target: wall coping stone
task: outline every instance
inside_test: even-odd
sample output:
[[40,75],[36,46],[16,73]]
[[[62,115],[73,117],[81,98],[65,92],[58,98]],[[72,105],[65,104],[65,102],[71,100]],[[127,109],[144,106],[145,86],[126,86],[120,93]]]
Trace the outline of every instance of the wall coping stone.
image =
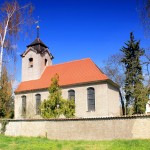
[[0,119],[0,124],[1,122],[1,121],[6,120],[12,122],[13,122],[30,121],[28,122],[33,121],[87,121],[98,120],[96,121],[101,120],[121,120],[125,119],[123,120],[130,119],[145,119],[150,118],[150,115],[132,115],[130,116],[122,116],[108,117],[104,117],[88,118],[56,118],[44,119],[46,118],[40,119],[32,119],[28,118],[24,119],[26,118],[22,119]]

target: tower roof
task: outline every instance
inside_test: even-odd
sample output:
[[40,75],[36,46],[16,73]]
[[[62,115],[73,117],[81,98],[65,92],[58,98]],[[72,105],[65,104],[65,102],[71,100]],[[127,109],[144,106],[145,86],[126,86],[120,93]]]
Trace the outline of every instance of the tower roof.
[[27,45],[27,47],[32,47],[38,45],[42,46],[46,48],[48,48],[41,40],[40,38],[36,38],[31,44]]
[[44,53],[48,48],[41,40],[39,37],[39,31],[40,27],[38,24],[37,29],[37,37],[31,44],[27,45],[27,48],[31,47],[37,51],[37,53]]
[[29,47],[32,47],[36,52],[37,53],[44,54],[42,53],[48,52],[52,60],[54,57],[53,56],[49,51],[48,47],[42,42],[40,38],[36,38],[31,44],[27,45],[27,47],[28,49],[24,51],[21,55],[21,57],[24,57],[29,50],[28,51]]

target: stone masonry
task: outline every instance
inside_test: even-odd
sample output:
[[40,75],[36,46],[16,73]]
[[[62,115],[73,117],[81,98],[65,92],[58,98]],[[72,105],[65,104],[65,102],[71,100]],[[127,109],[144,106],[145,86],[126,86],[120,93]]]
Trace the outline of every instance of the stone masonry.
[[9,122],[6,127],[6,130],[5,135],[14,136],[31,136],[35,137],[39,136],[42,137],[46,137],[46,135],[49,139],[70,140],[102,140],[123,139],[150,139],[150,116],[140,116],[136,117],[132,116],[133,117],[119,117],[97,118],[91,118],[79,119],[81,118],[73,119],[51,119],[33,120],[35,119],[28,120],[30,119],[24,120],[9,120]]

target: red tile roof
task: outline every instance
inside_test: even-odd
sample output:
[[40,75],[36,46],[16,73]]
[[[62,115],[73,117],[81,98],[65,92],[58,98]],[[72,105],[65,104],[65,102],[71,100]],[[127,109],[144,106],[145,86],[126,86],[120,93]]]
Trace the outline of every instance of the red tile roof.
[[87,59],[78,60],[61,64],[54,65],[46,67],[46,68],[42,75],[40,79],[27,81],[21,82],[18,87],[15,91],[15,93],[19,93],[19,92],[35,90],[48,88],[50,86],[51,82],[51,78],[57,73],[59,76],[59,82],[60,86],[74,85],[76,84],[93,82],[98,81],[107,80],[108,78],[94,63],[90,58],[85,58]]

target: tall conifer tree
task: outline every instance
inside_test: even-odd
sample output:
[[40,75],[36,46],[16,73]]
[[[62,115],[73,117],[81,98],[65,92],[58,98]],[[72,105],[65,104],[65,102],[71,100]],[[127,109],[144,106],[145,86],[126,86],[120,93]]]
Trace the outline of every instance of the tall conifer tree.
[[144,56],[144,50],[140,48],[140,41],[136,41],[132,32],[130,34],[130,40],[126,43],[124,44],[127,46],[123,46],[121,50],[124,54],[122,61],[124,63],[125,67],[125,76],[126,76],[124,88],[125,92],[126,104],[126,113],[129,114],[129,107],[132,106],[134,110],[133,109],[133,113],[144,113],[145,111],[146,104],[147,98],[146,99],[147,94],[146,93],[148,92],[144,92],[141,96],[143,96],[139,98],[140,91],[144,89],[142,72],[142,67],[140,63],[140,58],[143,54]]

